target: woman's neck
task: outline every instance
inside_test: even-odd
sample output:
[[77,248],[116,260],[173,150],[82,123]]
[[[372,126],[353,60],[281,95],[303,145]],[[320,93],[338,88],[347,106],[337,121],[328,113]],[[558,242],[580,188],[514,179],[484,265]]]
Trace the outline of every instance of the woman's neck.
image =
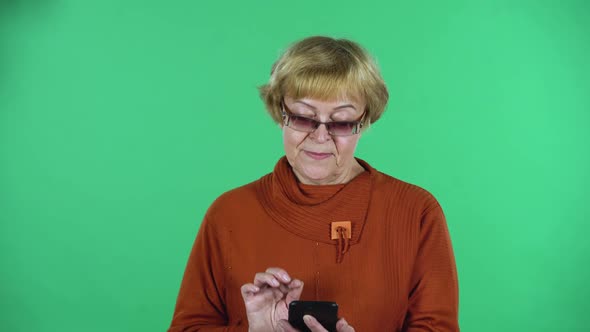
[[299,182],[308,185],[332,185],[345,184],[351,181],[357,176],[366,170],[360,165],[356,159],[354,159],[351,165],[338,174],[332,177],[323,179],[309,179],[300,175],[294,168],[293,170]]

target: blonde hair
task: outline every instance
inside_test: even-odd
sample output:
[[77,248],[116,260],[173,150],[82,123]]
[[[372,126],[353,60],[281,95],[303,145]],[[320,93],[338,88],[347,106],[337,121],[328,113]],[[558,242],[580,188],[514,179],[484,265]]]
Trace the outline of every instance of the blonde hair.
[[259,87],[260,96],[273,120],[278,123],[282,123],[281,104],[285,94],[295,99],[304,98],[314,98],[322,100],[329,100],[346,97],[365,102],[366,106],[365,122],[372,123],[378,120],[384,111],[389,95],[386,86],[374,60],[361,46],[354,42],[344,39],[337,39],[321,36],[312,36],[297,42],[290,46],[273,65],[268,83]]

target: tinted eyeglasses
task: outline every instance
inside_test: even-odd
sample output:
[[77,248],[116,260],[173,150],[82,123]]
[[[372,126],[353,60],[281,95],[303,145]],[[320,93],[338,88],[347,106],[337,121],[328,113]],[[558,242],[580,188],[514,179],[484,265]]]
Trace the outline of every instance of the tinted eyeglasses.
[[285,125],[297,131],[306,132],[310,133],[315,131],[320,125],[324,124],[329,134],[335,136],[349,136],[358,134],[363,126],[364,111],[359,120],[355,121],[338,121],[322,122],[306,117],[293,114],[282,100],[281,104],[283,109],[282,113],[284,124]]

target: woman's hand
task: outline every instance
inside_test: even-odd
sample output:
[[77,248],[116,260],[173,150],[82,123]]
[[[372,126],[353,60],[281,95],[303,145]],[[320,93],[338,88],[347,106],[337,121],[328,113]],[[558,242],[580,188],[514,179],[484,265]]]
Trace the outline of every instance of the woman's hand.
[[[309,315],[305,315],[303,318],[305,323],[309,329],[313,332],[328,332],[315,318]],[[337,332],[355,332],[354,328],[349,325],[343,317],[337,321],[336,328]],[[280,320],[279,325],[280,331],[289,332],[299,332],[289,324],[287,320]]]
[[298,300],[303,290],[303,282],[296,279],[291,279],[287,272],[279,268],[268,268],[265,272],[257,273],[253,283],[244,284],[241,288],[241,292],[244,300],[249,326],[249,332],[264,331],[275,331],[279,330],[279,321],[288,319],[288,306],[291,301]]

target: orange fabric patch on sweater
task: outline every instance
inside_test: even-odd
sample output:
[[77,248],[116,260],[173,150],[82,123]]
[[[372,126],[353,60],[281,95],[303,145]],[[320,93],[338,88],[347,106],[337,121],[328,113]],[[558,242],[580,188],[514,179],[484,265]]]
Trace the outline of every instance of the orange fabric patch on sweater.
[[331,239],[335,240],[339,238],[339,237],[338,230],[337,232],[338,227],[344,227],[346,230],[346,238],[350,239],[352,237],[352,233],[351,222],[349,221],[341,221],[337,222],[332,222],[331,225]]

